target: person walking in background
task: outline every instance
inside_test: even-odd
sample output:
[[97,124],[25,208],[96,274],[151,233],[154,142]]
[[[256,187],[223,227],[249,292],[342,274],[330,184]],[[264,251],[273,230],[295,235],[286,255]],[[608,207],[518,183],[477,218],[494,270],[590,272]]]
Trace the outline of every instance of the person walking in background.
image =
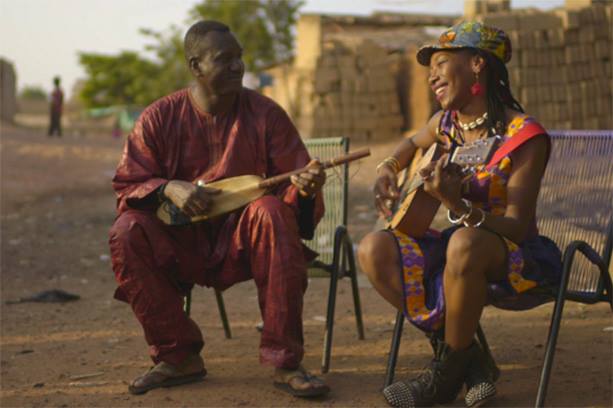
[[49,138],[56,134],[61,137],[62,133],[61,124],[61,119],[63,104],[63,92],[59,85],[61,81],[59,75],[53,78],[54,88],[50,95],[50,124],[48,134]]

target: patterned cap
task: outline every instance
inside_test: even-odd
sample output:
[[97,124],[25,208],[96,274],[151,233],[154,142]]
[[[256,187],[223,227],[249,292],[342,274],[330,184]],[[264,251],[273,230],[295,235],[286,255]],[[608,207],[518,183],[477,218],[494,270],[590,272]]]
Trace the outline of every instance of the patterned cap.
[[448,29],[442,33],[436,45],[427,45],[420,48],[417,54],[417,60],[422,65],[428,66],[432,55],[437,51],[447,49],[472,48],[484,50],[492,54],[505,63],[509,62],[511,58],[511,44],[509,39],[505,32],[496,28],[484,25],[478,22],[462,22]]

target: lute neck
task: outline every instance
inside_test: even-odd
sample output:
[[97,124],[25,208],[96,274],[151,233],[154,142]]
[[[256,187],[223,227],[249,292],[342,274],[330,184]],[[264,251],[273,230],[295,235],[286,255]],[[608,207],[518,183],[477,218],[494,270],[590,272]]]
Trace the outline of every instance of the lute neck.
[[[326,169],[357,160],[370,155],[370,149],[366,148],[362,148],[353,152],[339,156],[327,161],[322,162],[322,168]],[[257,187],[264,189],[267,189],[288,180],[293,176],[303,173],[309,170],[308,166],[298,169],[262,180]]]

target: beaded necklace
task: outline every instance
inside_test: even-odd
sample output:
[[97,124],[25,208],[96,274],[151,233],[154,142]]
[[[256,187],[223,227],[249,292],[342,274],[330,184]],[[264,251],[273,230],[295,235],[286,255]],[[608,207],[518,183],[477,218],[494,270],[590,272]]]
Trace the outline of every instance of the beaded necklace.
[[461,122],[457,116],[456,117],[457,124],[463,129],[461,130],[467,131],[475,129],[478,127],[482,126],[485,122],[488,116],[487,110],[484,114],[473,121],[466,123]]

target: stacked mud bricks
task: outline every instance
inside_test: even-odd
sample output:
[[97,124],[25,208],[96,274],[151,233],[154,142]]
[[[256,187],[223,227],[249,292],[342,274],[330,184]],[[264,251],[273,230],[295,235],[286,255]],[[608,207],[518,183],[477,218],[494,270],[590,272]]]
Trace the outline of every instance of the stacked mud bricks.
[[[316,15],[302,15],[297,26],[296,58],[291,62],[270,68],[268,72],[273,78],[273,86],[264,89],[264,93],[271,97],[288,111],[302,137],[332,137],[345,136],[354,140],[371,141],[401,137],[403,131],[411,128],[416,121],[421,127],[432,114],[432,99],[427,84],[428,69],[407,63],[415,59],[416,46],[407,48],[406,41],[396,41],[391,45],[385,28],[368,27],[368,18],[362,17],[367,28],[352,22],[352,16],[347,18]],[[336,24],[337,18],[342,19],[343,28],[338,28],[342,23]],[[416,102],[414,95],[424,96]],[[413,110],[415,102],[420,106]]]
[[390,68],[391,64],[386,50],[367,40],[346,38],[346,41],[338,40],[324,42],[321,53],[312,72],[312,93],[302,100],[302,115],[299,125],[303,132],[321,137],[347,135],[354,139],[365,140],[382,139],[399,136],[403,121],[400,113],[395,81]]
[[612,39],[611,35],[613,3],[576,0],[569,0],[565,7],[547,12],[535,10],[520,10],[479,15],[477,19],[504,30],[509,34],[513,47],[513,55],[508,67],[513,93],[527,111],[550,129],[613,129],[611,98],[612,80],[611,61]]

